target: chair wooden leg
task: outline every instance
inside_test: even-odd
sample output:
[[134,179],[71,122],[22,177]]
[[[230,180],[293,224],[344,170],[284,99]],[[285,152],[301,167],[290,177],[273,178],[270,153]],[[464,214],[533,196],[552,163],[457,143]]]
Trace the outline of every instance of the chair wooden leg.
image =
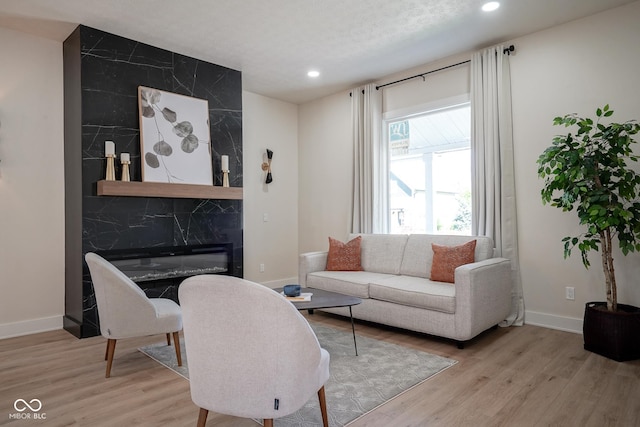
[[323,385],[318,391],[318,395],[321,412],[323,421],[323,426],[326,427],[329,425],[328,420],[326,403],[325,390]]
[[105,355],[104,360],[107,361],[108,357],[109,347],[110,343],[109,345],[109,340],[107,340],[106,345],[105,351]]
[[107,360],[106,373],[105,378],[109,378],[115,351],[116,343],[116,339],[108,339],[107,348]]
[[273,427],[273,419],[264,419],[263,426],[266,427]]
[[170,333],[166,333],[167,343],[168,346],[172,345],[171,344]]
[[179,332],[173,332],[173,336],[178,366],[182,366],[182,362],[181,353],[180,343]]
[[209,411],[207,409],[201,408],[200,409],[197,423],[197,427],[205,427],[208,414]]

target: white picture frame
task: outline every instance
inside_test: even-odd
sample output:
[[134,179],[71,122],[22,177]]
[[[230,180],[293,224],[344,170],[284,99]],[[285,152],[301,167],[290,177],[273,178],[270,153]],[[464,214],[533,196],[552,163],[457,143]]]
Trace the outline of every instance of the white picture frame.
[[138,86],[138,93],[141,155],[141,173],[143,182],[179,183],[186,184],[213,185],[213,177],[209,120],[208,100],[200,99],[142,86]]

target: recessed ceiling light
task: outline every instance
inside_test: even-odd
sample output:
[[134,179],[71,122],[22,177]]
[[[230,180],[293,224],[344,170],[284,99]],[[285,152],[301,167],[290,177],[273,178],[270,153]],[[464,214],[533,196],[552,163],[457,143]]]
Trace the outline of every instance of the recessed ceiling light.
[[491,1],[493,2],[488,2],[483,5],[482,8],[483,11],[488,12],[493,11],[499,8],[500,4],[499,2]]
[[319,76],[321,72],[314,70],[307,72],[308,77],[315,78]]

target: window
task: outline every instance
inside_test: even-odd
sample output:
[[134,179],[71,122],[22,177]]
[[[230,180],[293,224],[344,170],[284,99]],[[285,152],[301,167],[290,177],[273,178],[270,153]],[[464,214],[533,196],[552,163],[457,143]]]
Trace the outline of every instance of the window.
[[470,144],[470,104],[466,102],[395,118],[385,122],[389,149],[388,216],[388,229],[390,233],[416,233],[471,234],[471,167]]

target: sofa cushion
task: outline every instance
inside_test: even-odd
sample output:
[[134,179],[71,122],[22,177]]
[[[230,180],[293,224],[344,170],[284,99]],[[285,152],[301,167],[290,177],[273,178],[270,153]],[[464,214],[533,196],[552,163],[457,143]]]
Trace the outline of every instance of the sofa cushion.
[[457,246],[444,246],[432,244],[433,254],[432,266],[430,279],[434,281],[452,283],[455,281],[455,269],[460,266],[473,263],[476,244],[476,239]]
[[[370,272],[389,274],[399,274],[402,261],[408,236],[404,235],[378,234],[362,234],[361,255],[361,262],[364,270]],[[352,234],[350,238],[358,236]]]
[[341,293],[362,298],[369,298],[369,283],[373,280],[379,280],[389,277],[394,277],[393,275],[389,275],[364,271],[357,272],[349,271],[317,271],[307,275],[306,287]]
[[444,283],[435,282],[423,278],[411,276],[392,276],[394,277],[379,278],[373,279],[369,286],[369,292],[370,298],[404,305],[449,313],[455,313],[455,287]]
[[329,248],[326,266],[326,270],[331,271],[362,271],[363,269],[361,263],[361,237],[359,236],[346,243],[341,242],[333,238],[329,237]]
[[426,278],[430,278],[433,257],[432,244],[447,246],[454,246],[463,244],[475,239],[476,245],[474,256],[476,262],[492,258],[493,256],[493,241],[490,237],[482,236],[435,235],[431,234],[413,234],[408,237],[400,270],[400,274]]

